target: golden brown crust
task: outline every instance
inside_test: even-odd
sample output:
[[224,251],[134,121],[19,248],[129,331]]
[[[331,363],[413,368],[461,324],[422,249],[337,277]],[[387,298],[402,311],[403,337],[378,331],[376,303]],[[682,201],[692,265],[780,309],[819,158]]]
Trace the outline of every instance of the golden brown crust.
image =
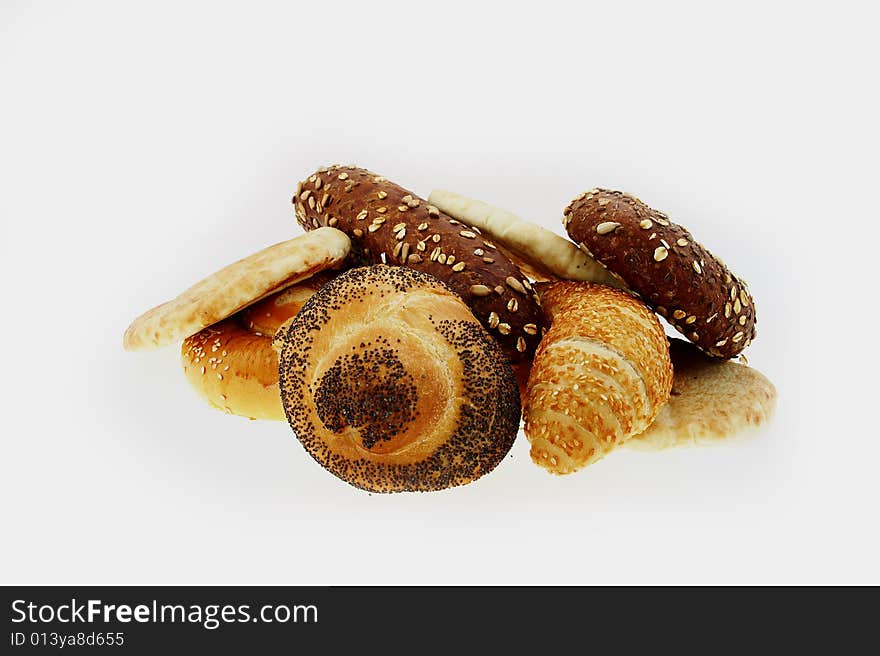
[[125,333],[123,343],[126,350],[143,350],[159,348],[183,339],[230,316],[242,308],[286,287],[308,278],[317,272],[339,266],[349,253],[350,241],[344,233],[329,228],[273,245],[221,269],[192,286],[177,297],[150,310],[134,320]]
[[710,444],[757,429],[766,423],[772,416],[776,400],[776,389],[770,380],[753,368],[733,361],[720,361],[707,356],[690,343],[677,339],[670,339],[670,350],[674,373],[673,385],[670,399],[647,430],[626,442],[627,447],[643,450],[657,450],[671,447]]
[[591,283],[561,282],[539,286],[543,306],[548,315],[550,326],[535,356],[523,409],[526,435],[530,442],[532,460],[554,474],[571,473],[599,459],[613,448],[646,428],[670,396],[672,371],[666,337],[655,315],[642,303],[626,292]]
[[285,416],[279,395],[278,376],[278,355],[272,347],[272,339],[277,329],[296,315],[308,298],[333,277],[329,274],[319,274],[271,296],[185,339],[181,349],[181,359],[187,380],[197,393],[212,406],[225,412],[253,419],[284,420]]
[[492,470],[510,449],[520,421],[519,395],[513,373],[499,347],[482,328],[461,300],[433,276],[403,267],[375,266],[350,270],[321,289],[277,338],[282,344],[280,374],[281,396],[289,423],[308,453],[333,474],[357,487],[376,492],[437,490],[467,483]]
[[716,257],[698,243],[686,229],[671,222],[665,214],[622,192],[598,189],[580,195],[565,209],[563,222],[571,238],[610,270],[618,275],[669,323],[705,352],[716,357],[731,358],[743,351],[755,337],[755,306],[744,281],[738,278]]
[[436,276],[461,297],[513,361],[529,358],[540,340],[542,316],[529,281],[509,259],[499,252],[495,244],[481,235],[479,230],[462,224],[405,189],[367,170],[353,167],[332,166],[320,169],[299,185],[294,200],[298,222],[306,229],[329,225],[344,231],[363,254],[365,262],[404,266]]

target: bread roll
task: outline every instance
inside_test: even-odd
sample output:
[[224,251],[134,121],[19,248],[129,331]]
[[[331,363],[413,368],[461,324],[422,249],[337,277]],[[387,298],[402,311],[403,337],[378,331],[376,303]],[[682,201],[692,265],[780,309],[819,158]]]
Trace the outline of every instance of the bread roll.
[[362,168],[333,166],[319,170],[301,183],[294,198],[297,219],[306,230],[331,225],[348,234],[366,262],[405,266],[437,276],[465,301],[477,318],[499,343],[512,362],[530,358],[539,342],[542,328],[542,316],[530,282],[506,256],[498,251],[495,244],[480,234],[480,229],[463,225],[405,189]]
[[187,380],[196,392],[212,406],[225,412],[253,419],[284,420],[285,416],[279,395],[278,376],[278,356],[271,343],[276,330],[288,320],[293,318],[308,298],[333,277],[330,273],[320,273],[310,278],[262,300],[238,313],[187,338],[182,344],[181,359]]
[[672,369],[666,336],[655,315],[642,303],[623,291],[591,283],[559,282],[539,286],[543,307],[549,318],[550,326],[535,356],[524,403],[525,433],[531,444],[531,456],[534,462],[555,474],[568,474],[600,459],[613,448],[647,428],[669,397],[672,380]]
[[581,195],[565,209],[563,221],[572,239],[611,271],[618,275],[677,330],[709,355],[725,358],[734,357],[747,347],[756,335],[755,305],[744,281],[738,278],[716,257],[697,242],[687,229],[670,221],[668,216],[624,192],[594,189]]
[[510,449],[518,430],[520,410],[517,382],[498,345],[491,339],[459,297],[433,276],[403,267],[375,266],[349,270],[316,293],[277,338],[282,344],[280,371],[281,398],[291,427],[308,453],[330,472],[354,486],[374,492],[421,491],[437,490],[467,483],[491,471]]

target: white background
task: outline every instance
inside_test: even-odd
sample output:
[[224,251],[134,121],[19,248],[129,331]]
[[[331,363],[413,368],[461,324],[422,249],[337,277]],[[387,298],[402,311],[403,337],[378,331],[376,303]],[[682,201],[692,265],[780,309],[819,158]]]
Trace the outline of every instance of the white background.
[[[7,583],[879,583],[876,266],[878,152],[877,43],[872,17],[840,1],[821,11],[809,3],[504,3],[293,3],[7,2],[0,4],[0,234],[2,419],[0,581]],[[131,319],[224,264],[298,232],[289,201],[296,182],[323,163],[356,161],[425,196],[437,186],[476,196],[556,229],[567,201],[595,185],[626,189],[685,224],[749,283],[758,303],[759,336],[747,355],[779,387],[779,407],[772,425],[756,438],[716,447],[646,454],[624,450],[568,478],[551,477],[531,463],[523,435],[497,471],[464,488],[427,495],[368,495],[338,481],[309,459],[286,424],[251,422],[209,410],[187,387],[174,349],[134,354],[122,351],[121,335]]]

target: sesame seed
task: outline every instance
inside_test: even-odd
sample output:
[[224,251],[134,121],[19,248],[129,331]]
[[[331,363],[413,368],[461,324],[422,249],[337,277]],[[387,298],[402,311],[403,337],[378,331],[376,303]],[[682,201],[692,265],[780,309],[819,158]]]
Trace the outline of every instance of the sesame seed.
[[533,291],[532,287],[528,280],[524,277],[522,280],[523,287],[530,292]]
[[499,323],[497,327],[499,333],[503,335],[507,335],[511,333],[511,328],[510,324],[506,323]]
[[738,342],[742,340],[744,336],[744,334],[742,331],[738,331],[732,338],[733,343],[734,342]]
[[725,318],[729,318],[731,314],[731,304],[729,303],[725,303],[724,313],[725,317]]
[[470,239],[472,239],[476,238],[476,233],[473,232],[468,230],[464,230],[459,232],[460,236]]
[[222,381],[223,379],[223,377],[221,373],[217,373],[216,375],[218,379]]
[[673,318],[677,320],[683,319],[686,315],[686,314],[687,313],[680,309],[678,309],[673,312]]
[[662,246],[656,248],[653,255],[653,259],[658,262],[662,261],[666,259],[668,255],[668,250]]
[[315,181],[315,189],[317,190],[321,188],[323,182],[321,178],[317,177]]
[[599,235],[603,235],[608,234],[620,227],[620,223],[614,222],[602,222],[597,225],[596,231]]
[[653,225],[652,221],[648,219],[643,219],[639,224],[640,228],[645,229],[645,230],[650,229]]
[[528,323],[523,326],[524,332],[530,335],[537,335],[537,325],[533,323]]
[[738,297],[733,304],[733,309],[735,314],[739,314],[743,308]]
[[469,290],[472,295],[479,297],[483,297],[487,296],[491,293],[491,289],[488,286],[480,284],[472,285]]
[[496,247],[492,242],[483,240],[484,247],[485,246],[493,250],[497,248]]
[[466,262],[460,261],[453,266],[452,269],[455,272],[460,272],[464,270],[466,266]]
[[517,338],[516,347],[519,352],[524,352],[526,349],[526,345],[525,339],[521,336]]
[[730,291],[730,300],[733,301],[737,296],[737,290],[736,286],[733,286]]
[[692,263],[693,268],[697,274],[702,274],[702,270],[699,263],[695,260]]
[[720,347],[724,346],[727,342],[727,339],[722,339],[715,343],[715,347]]
[[686,324],[692,324],[696,321],[697,317],[694,315],[690,315],[685,321]]
[[207,367],[203,366],[201,368],[201,373],[203,376],[206,372],[206,368]]
[[525,289],[521,282],[515,278],[511,276],[509,276],[505,279],[505,283],[510,287],[516,291],[520,293],[525,293]]
[[383,264],[387,264],[387,259],[386,254],[384,251],[380,253],[380,259],[382,263]]
[[678,244],[676,245],[683,247],[688,245],[689,244],[688,240],[683,238],[679,238],[676,243]]
[[304,190],[300,195],[300,200],[302,201],[306,201],[311,195],[311,190]]
[[747,320],[747,319],[746,315],[741,315],[738,321],[740,325],[744,326]]
[[740,292],[740,299],[743,307],[749,307],[750,303],[748,295],[745,290],[746,289],[741,289]]
[[663,246],[668,250],[671,249],[670,245],[663,239],[660,240],[660,241]]
[[509,312],[517,312],[518,308],[518,304],[517,299],[513,298],[512,298],[508,301],[507,306],[507,308]]
[[500,318],[496,312],[492,311],[489,315],[488,320],[488,324],[490,328],[495,329],[499,324]]

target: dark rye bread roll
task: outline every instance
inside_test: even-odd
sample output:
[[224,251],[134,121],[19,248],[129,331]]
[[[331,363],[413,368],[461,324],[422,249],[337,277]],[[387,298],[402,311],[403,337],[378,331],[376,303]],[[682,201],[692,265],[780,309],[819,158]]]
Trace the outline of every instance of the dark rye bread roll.
[[288,326],[280,329],[275,340],[281,344],[279,371],[280,395],[289,423],[307,452],[329,471],[354,486],[374,492],[429,491],[465,484],[491,471],[510,450],[519,428],[520,402],[516,379],[498,344],[492,340],[460,298],[434,276],[405,268],[377,265],[350,270],[327,284],[310,298]]
[[756,336],[755,306],[744,281],[738,278],[716,257],[696,241],[687,229],[670,221],[667,215],[648,206],[638,199],[625,193],[602,189],[593,189],[578,196],[564,211],[563,223],[572,239],[583,249],[621,278],[676,329],[707,354],[729,359],[743,351]]
[[490,240],[483,238],[478,228],[463,225],[405,189],[367,170],[353,167],[332,166],[319,170],[299,184],[293,200],[298,221],[307,231],[331,225],[352,237],[354,252],[360,251],[363,263],[401,265],[434,275],[445,283],[463,299],[477,318],[502,347],[512,362],[531,358],[540,339],[543,323],[538,298],[526,276]]

